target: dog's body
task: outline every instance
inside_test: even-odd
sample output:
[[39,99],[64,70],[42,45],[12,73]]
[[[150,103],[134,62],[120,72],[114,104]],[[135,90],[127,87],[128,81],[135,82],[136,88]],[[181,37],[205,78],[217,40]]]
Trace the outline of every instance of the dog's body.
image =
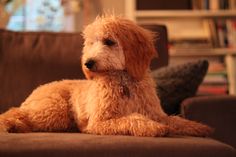
[[57,132],[73,130],[75,128],[81,132],[94,134],[113,135],[154,136],[179,135],[206,136],[212,131],[209,127],[199,123],[183,119],[176,116],[167,116],[163,111],[155,91],[155,84],[149,72],[149,65],[152,58],[156,52],[153,43],[153,34],[145,29],[139,27],[130,21],[120,18],[111,16],[109,17],[100,17],[92,24],[87,27],[84,32],[85,42],[82,59],[82,64],[84,72],[88,80],[66,80],[47,84],[38,88],[22,103],[21,107],[11,109],[0,116],[0,132],[20,132],[43,131],[52,131]]

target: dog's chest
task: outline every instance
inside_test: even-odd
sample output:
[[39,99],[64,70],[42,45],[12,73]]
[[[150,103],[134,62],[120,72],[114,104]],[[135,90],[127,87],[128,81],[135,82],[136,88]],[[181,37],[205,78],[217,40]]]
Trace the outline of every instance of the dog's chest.
[[94,119],[99,120],[104,120],[121,117],[133,113],[138,113],[145,114],[150,111],[149,107],[153,100],[149,96],[152,89],[146,85],[130,82],[122,83],[118,81],[114,82],[94,81],[93,83],[83,95],[78,102],[80,102],[79,107],[79,119],[81,119],[88,124],[90,121],[94,121]]
[[[135,112],[142,113],[147,109],[149,105],[151,100],[148,95],[147,90],[138,84],[130,83],[126,83],[128,84],[118,83],[98,84],[96,86],[96,91],[93,90],[94,92],[89,100],[87,105],[87,109],[89,113],[89,115],[98,115],[105,119],[114,118],[129,114]],[[149,88],[149,93],[151,89]]]

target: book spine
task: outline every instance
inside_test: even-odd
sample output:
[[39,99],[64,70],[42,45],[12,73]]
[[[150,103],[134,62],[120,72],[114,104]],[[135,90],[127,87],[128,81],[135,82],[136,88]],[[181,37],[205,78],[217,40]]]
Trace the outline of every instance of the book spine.
[[200,95],[217,95],[228,94],[229,88],[228,83],[229,85],[228,80],[225,65],[220,61],[212,61],[214,62],[210,62],[207,75],[205,77],[201,85],[199,86],[197,94]]
[[219,10],[220,6],[219,5],[219,0],[210,0],[209,2],[209,6],[210,10]]
[[219,0],[219,3],[220,9],[229,9],[229,0]]
[[232,94],[236,94],[236,78],[235,80],[236,76],[236,58],[235,56],[227,55],[225,61],[226,59],[226,64],[228,76],[229,84],[229,93]]
[[232,7],[233,5],[234,7],[234,0],[209,0],[209,9],[212,10],[228,9]]
[[226,26],[228,31],[227,35],[228,41],[228,47],[231,48],[236,48],[236,20],[235,20],[230,19],[226,20]]
[[216,26],[217,30],[219,43],[219,47],[223,48],[228,46],[227,31],[227,29],[226,24],[224,20],[217,20],[216,22]]
[[233,10],[236,9],[236,0],[229,0],[229,9]]
[[202,9],[207,10],[209,10],[209,0],[203,0],[202,6],[203,4]]
[[228,87],[226,86],[206,86],[202,85],[204,86],[199,86],[198,90],[197,94],[198,92],[198,95],[220,95],[227,94],[228,92]]
[[211,19],[210,19],[206,21],[208,23],[208,27],[210,34],[209,36],[212,44],[212,47],[216,47],[215,48],[219,47],[219,43],[217,29],[215,24],[215,20]]

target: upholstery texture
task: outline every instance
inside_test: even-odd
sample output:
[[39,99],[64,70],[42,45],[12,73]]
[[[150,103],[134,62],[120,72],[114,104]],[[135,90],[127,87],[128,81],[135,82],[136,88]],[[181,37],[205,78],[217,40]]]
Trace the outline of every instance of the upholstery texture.
[[19,106],[22,101],[38,86],[52,81],[64,79],[68,79],[83,78],[82,71],[80,67],[80,59],[82,47],[82,37],[78,34],[57,33],[29,32],[17,32],[5,31],[1,30],[0,33],[0,103],[0,111],[4,111],[13,106]]
[[151,70],[154,70],[160,67],[167,66],[168,64],[169,53],[168,50],[168,38],[167,30],[166,26],[160,25],[140,25],[143,27],[147,29],[151,30],[151,31],[156,33],[156,39],[155,46],[158,54],[157,55],[152,61],[151,64]]
[[179,114],[179,108],[180,108],[179,104],[186,98],[194,96],[197,91],[199,85],[201,84],[208,69],[208,61],[204,60],[200,60],[198,61],[190,62],[175,66],[166,67],[156,70],[153,72],[153,76],[157,84],[156,88],[157,92],[158,95],[161,101],[162,109],[163,107],[164,111],[170,115],[173,114]]
[[28,156],[41,157],[66,157],[64,156],[73,157],[106,157],[110,156],[115,157],[170,157],[176,156],[187,157],[235,157],[235,151],[232,147],[212,139],[204,138],[187,137],[165,138],[132,137],[130,136],[100,136],[75,133],[36,133],[30,133],[28,134],[7,134],[1,135],[0,142],[0,156],[8,157],[19,156],[30,157]]
[[236,97],[234,96],[223,95],[221,96],[211,96],[197,97],[189,98],[183,101],[181,105],[181,111],[185,118],[193,120],[202,122],[214,128],[215,130],[212,136],[214,138],[220,140],[233,146],[236,148]]

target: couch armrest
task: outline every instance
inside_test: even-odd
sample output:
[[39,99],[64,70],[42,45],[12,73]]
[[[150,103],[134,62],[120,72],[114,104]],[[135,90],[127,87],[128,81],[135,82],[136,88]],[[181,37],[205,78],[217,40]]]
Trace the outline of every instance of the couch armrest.
[[236,96],[232,96],[226,95],[224,96],[211,96],[197,97],[189,98],[183,101],[181,105],[181,113],[185,118],[196,121],[204,123],[214,128],[215,132],[213,133],[212,137],[227,143],[230,144],[236,148]]

